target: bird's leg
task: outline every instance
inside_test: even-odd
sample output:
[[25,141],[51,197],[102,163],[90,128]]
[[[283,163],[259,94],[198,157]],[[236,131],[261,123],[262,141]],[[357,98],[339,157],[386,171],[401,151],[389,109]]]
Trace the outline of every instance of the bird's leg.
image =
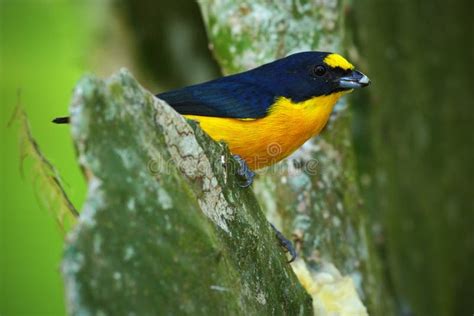
[[291,241],[286,238],[271,222],[270,224],[275,233],[278,240],[280,244],[286,251],[290,253],[291,257],[291,259],[287,262],[289,263],[293,262],[296,259],[297,255],[296,251]]
[[250,186],[253,182],[254,176],[255,178],[255,173],[251,170],[243,158],[242,158],[238,155],[233,155],[233,157],[239,164],[239,168],[237,171],[237,175],[238,175],[244,179],[245,179],[245,183],[239,185],[244,188],[245,188]]

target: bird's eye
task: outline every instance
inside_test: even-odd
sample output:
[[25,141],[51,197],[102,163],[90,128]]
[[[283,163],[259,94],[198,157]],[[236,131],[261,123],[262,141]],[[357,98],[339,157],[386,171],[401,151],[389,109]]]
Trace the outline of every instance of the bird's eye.
[[322,65],[318,65],[314,67],[313,71],[316,76],[323,76],[326,72],[326,67]]

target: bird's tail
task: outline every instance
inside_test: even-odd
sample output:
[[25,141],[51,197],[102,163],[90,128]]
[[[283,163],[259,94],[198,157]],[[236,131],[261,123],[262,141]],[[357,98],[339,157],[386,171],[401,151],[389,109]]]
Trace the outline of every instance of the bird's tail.
[[70,118],[68,117],[58,117],[54,119],[53,118],[52,122],[58,124],[68,124],[70,122]]

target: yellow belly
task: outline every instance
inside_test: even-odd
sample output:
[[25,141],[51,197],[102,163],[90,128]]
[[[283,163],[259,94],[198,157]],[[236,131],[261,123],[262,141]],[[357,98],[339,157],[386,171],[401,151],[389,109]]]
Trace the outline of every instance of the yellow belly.
[[271,108],[267,117],[256,119],[237,119],[186,115],[185,117],[199,122],[202,129],[217,141],[223,141],[227,143],[231,152],[240,155],[253,170],[271,165],[283,159],[292,153],[311,137],[318,134],[325,126],[336,102],[344,93],[340,92],[325,96],[315,97],[304,102],[294,103],[286,98],[279,98]]

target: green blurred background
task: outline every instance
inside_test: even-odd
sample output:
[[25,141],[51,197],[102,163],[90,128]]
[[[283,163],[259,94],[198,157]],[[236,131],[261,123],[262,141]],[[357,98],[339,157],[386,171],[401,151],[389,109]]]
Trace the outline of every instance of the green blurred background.
[[[474,121],[473,94],[473,56],[472,21],[473,3],[461,0],[446,5],[443,1],[362,0],[353,4],[353,10],[346,10],[348,24],[358,51],[356,62],[374,80],[370,90],[356,95],[354,130],[361,184],[372,218],[373,235],[385,264],[386,276],[401,315],[458,315],[474,313],[474,267],[474,225],[472,184],[473,166],[472,126]],[[53,117],[66,114],[74,85],[83,74],[89,72],[105,77],[122,67],[127,67],[147,89],[158,91],[201,81],[218,76],[219,70],[209,51],[197,3],[189,0],[147,1],[0,0],[0,97],[2,147],[0,157],[1,176],[0,235],[0,315],[64,315],[65,311],[62,282],[59,269],[64,237],[46,206],[41,207],[41,183],[36,181],[29,159],[25,164],[25,178],[20,177],[18,127],[7,125],[16,105],[20,104],[27,110],[33,132],[44,153],[58,169],[66,183],[69,196],[79,210],[85,195],[85,183],[78,168],[67,126],[54,126],[50,121]]]
[[[75,161],[75,155],[67,127],[50,124],[52,118],[67,114],[73,87],[83,74],[89,72],[105,77],[123,67],[129,68],[140,81],[152,91],[208,79],[217,75],[217,68],[208,52],[204,31],[196,3],[185,1],[163,2],[153,16],[141,22],[148,23],[138,37],[127,26],[139,17],[141,8],[135,8],[132,2],[48,0],[44,1],[0,0],[0,63],[1,125],[2,145],[0,159],[1,164],[0,289],[0,315],[65,315],[63,286],[60,276],[60,262],[64,236],[42,201],[41,182],[35,182],[35,176],[31,161],[25,160],[25,177],[20,176],[20,156],[18,126],[7,126],[17,104],[21,104],[27,111],[33,132],[43,152],[57,168],[65,182],[67,191],[75,206],[79,209],[85,196],[85,182]],[[156,64],[147,64],[139,51],[150,54],[156,53]],[[150,21],[156,25],[164,25],[151,33]],[[147,47],[151,41],[156,47]]]
[[89,23],[83,23],[91,18],[88,6],[70,1],[0,1],[0,52],[1,126],[2,139],[1,160],[1,223],[0,270],[1,276],[0,315],[61,315],[65,313],[62,281],[59,274],[59,264],[61,256],[63,236],[48,210],[41,208],[31,180],[31,172],[28,168],[24,179],[20,178],[19,145],[17,126],[6,128],[7,122],[12,115],[14,107],[20,102],[27,109],[35,135],[44,151],[67,180],[69,192],[76,205],[81,205],[85,192],[85,184],[77,167],[73,162],[74,154],[70,138],[65,129],[56,130],[49,120],[58,113],[65,113],[73,85],[87,68],[87,49],[91,44]]

